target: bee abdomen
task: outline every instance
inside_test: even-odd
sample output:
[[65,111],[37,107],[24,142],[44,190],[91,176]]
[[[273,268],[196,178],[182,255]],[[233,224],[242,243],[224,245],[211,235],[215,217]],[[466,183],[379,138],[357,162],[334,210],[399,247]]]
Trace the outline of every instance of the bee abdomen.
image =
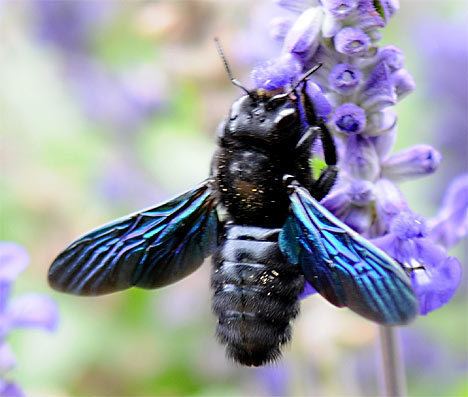
[[245,365],[259,366],[279,358],[281,346],[291,339],[291,322],[299,313],[298,295],[303,290],[304,278],[296,267],[287,263],[279,250],[277,240],[279,229],[269,229],[241,226],[229,226],[226,237],[213,260],[214,267],[211,282],[214,291],[213,310],[218,317],[217,336],[222,343],[227,345],[227,354],[236,361]]

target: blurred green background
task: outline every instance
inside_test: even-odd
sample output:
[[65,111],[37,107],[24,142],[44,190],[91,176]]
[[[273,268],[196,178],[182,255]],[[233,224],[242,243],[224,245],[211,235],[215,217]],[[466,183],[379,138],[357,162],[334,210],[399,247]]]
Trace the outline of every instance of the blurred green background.
[[[67,243],[88,229],[124,214],[155,203],[192,186],[207,177],[216,127],[240,92],[229,84],[211,38],[220,36],[236,74],[245,82],[254,63],[264,57],[267,48],[248,48],[258,43],[248,37],[266,30],[272,5],[266,1],[7,1],[0,2],[0,42],[1,224],[0,239],[15,241],[27,247],[32,263],[15,285],[15,295],[25,291],[47,292],[59,302],[61,319],[57,333],[48,335],[37,331],[16,331],[10,339],[19,363],[12,376],[31,396],[189,396],[286,395],[336,396],[376,395],[377,327],[347,311],[336,309],[316,296],[303,301],[301,317],[296,321],[293,341],[279,365],[262,369],[241,368],[228,361],[214,337],[215,319],[210,312],[209,263],[189,277],[173,286],[156,291],[133,290],[99,298],[79,298],[58,294],[47,288],[46,273],[50,262]],[[400,124],[397,148],[425,141],[440,148],[441,122],[457,110],[442,95],[433,92],[433,63],[446,61],[447,75],[455,65],[443,54],[447,46],[454,49],[466,67],[467,36],[458,44],[438,30],[457,25],[465,32],[461,15],[466,7],[465,1],[401,1],[401,9],[384,32],[383,43],[393,43],[405,51],[407,68],[414,76],[419,89],[397,106]],[[467,286],[466,280],[452,304],[415,322],[402,334],[410,396],[468,396],[467,372],[468,354]],[[435,214],[448,180],[466,167],[466,159],[450,161],[453,148],[461,143],[453,141],[441,148],[447,160],[438,175],[402,186],[414,210],[429,217]],[[422,49],[438,37],[440,56]],[[465,86],[468,70],[461,68],[456,76]],[[466,265],[467,253],[459,246],[455,252]]]

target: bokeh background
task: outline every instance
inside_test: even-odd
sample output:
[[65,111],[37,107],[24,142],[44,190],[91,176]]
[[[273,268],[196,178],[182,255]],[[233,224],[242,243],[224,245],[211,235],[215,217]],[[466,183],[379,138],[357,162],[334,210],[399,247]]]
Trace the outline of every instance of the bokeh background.
[[[240,368],[224,358],[224,349],[214,340],[215,318],[210,312],[209,263],[183,281],[158,291],[133,290],[99,298],[76,298],[55,293],[48,288],[45,276],[50,262],[61,249],[79,234],[104,222],[165,199],[196,184],[207,176],[216,126],[240,92],[229,84],[211,39],[219,35],[236,74],[247,83],[249,70],[257,63],[278,53],[278,47],[267,36],[269,19],[277,11],[270,1],[84,1],[4,0],[0,2],[1,240],[16,241],[28,249],[32,263],[16,284],[14,292],[35,291],[48,293],[60,306],[60,324],[55,334],[19,330],[9,337],[19,363],[11,376],[32,396],[204,396],[279,395],[341,396],[376,395],[378,358],[377,327],[346,310],[336,309],[317,296],[303,301],[301,317],[296,321],[293,342],[277,365],[260,369]],[[415,77],[418,89],[398,106],[400,128],[397,148],[416,143],[432,143],[445,157],[438,174],[402,187],[415,211],[429,217],[435,215],[449,180],[467,169],[468,41],[466,1],[401,0],[401,8],[384,33],[383,43],[393,43],[405,51],[407,68]],[[468,295],[466,279],[453,302],[401,331],[410,396],[468,396]],[[467,265],[466,241],[452,251]]]

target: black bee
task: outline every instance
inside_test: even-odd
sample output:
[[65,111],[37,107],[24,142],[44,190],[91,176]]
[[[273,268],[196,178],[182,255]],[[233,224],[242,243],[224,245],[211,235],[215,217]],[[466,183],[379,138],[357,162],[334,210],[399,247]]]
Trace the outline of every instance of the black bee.
[[[246,92],[234,103],[227,118],[220,124],[210,177],[197,187],[173,199],[117,220],[91,231],[75,241],[56,258],[49,271],[49,282],[56,290],[79,295],[101,295],[133,287],[154,289],[176,282],[196,270],[208,256],[213,254],[211,284],[213,291],[212,308],[218,318],[217,337],[227,348],[227,355],[243,365],[258,366],[279,358],[281,346],[291,340],[291,322],[299,314],[299,296],[307,281],[333,305],[346,307],[371,320],[388,326],[409,322],[417,314],[417,303],[408,278],[400,266],[384,253],[344,224],[318,203],[331,190],[337,175],[337,157],[333,139],[323,120],[317,117],[313,104],[305,92],[305,81],[315,69],[310,71],[290,88],[277,92],[246,89],[234,78],[218,44],[220,53],[232,82]],[[318,179],[314,180],[310,165],[311,147],[316,139],[321,140],[327,166]]]

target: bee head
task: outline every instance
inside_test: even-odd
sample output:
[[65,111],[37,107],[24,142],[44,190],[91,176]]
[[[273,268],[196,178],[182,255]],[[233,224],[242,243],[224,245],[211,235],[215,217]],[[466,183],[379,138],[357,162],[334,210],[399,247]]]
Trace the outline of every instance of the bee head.
[[300,119],[297,102],[294,96],[280,94],[274,95],[270,92],[262,90],[257,90],[241,97],[231,106],[229,117],[227,121],[225,134],[234,139],[255,142],[269,146],[277,144],[285,144],[298,134],[298,130],[300,126]]

